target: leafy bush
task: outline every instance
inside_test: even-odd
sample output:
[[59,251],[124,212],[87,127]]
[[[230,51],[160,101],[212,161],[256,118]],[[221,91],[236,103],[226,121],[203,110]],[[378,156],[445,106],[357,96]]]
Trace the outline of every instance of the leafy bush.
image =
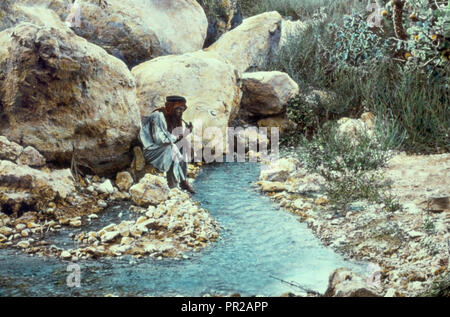
[[335,35],[335,44],[330,53],[330,62],[346,66],[358,66],[376,62],[384,57],[389,48],[388,40],[387,41],[376,34],[366,21],[366,17],[365,17],[354,10],[351,15],[344,16],[344,21],[342,25],[338,25],[334,23],[329,25],[331,30]]
[[[405,19],[402,20],[408,36],[405,40],[397,39],[397,50],[402,49],[405,53],[406,67],[409,69],[421,69],[426,71],[430,74],[434,74],[441,69],[449,67],[450,53],[450,5],[448,1],[409,0],[405,0],[404,13],[407,13]],[[386,3],[387,14],[392,14],[392,5],[390,1]]]
[[304,142],[300,148],[300,154],[310,170],[316,170],[321,166],[325,171],[342,172],[347,170],[353,172],[374,170],[380,167],[384,167],[390,156],[389,152],[391,144],[387,141],[391,137],[381,133],[377,133],[371,136],[365,131],[357,132],[355,138],[339,131],[339,126],[329,121],[319,132],[315,134],[310,142]]
[[373,137],[366,132],[358,132],[354,139],[348,135],[340,133],[336,124],[329,122],[313,136],[311,141],[302,138],[302,143],[298,150],[298,155],[309,171],[318,173],[325,178],[327,196],[334,205],[340,209],[345,209],[351,202],[363,199],[374,202],[385,202],[388,207],[397,210],[398,206],[387,200],[388,196],[384,192],[388,187],[380,172],[375,171],[380,167],[384,167],[391,155],[390,149],[395,145],[391,140],[399,138],[380,130],[386,126],[377,125]]

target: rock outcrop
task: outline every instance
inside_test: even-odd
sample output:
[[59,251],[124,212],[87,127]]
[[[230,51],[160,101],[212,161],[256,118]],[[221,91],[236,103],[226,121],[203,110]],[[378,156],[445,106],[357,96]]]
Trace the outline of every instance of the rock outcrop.
[[286,106],[290,98],[298,94],[299,88],[295,81],[290,78],[288,74],[277,71],[270,72],[255,72],[242,74],[242,86],[243,94],[241,104],[241,112],[249,113],[250,116],[263,116],[276,115],[286,111]]
[[111,173],[124,168],[132,161],[129,152],[130,144],[136,137],[140,127],[140,115],[136,100],[135,80],[123,62],[106,53],[103,49],[64,29],[39,26],[24,22],[16,27],[0,33],[0,134],[24,146],[34,146],[48,161],[70,165],[73,156],[97,174]]
[[[209,52],[199,51],[177,56],[164,56],[144,63],[131,70],[137,81],[137,91],[138,101],[142,116],[148,115],[157,108],[164,106],[165,97],[169,95],[181,95],[186,97],[188,107],[184,115],[185,121],[193,121],[196,132],[201,124],[203,129],[196,134],[201,134],[207,127],[218,127],[224,136],[229,122],[235,117],[239,109],[241,98],[240,81],[238,73],[235,67],[222,59],[217,55]],[[204,145],[213,138],[204,137]]]
[[[31,22],[40,25],[52,25],[58,23],[63,26],[68,17],[78,15],[79,22],[67,21],[67,25],[71,27],[76,34],[103,48],[109,53],[121,59],[130,67],[159,56],[173,54],[181,54],[198,50],[202,48],[206,37],[208,23],[205,13],[199,4],[193,0],[186,1],[182,0],[163,1],[157,0],[111,0],[105,1],[77,0],[74,7],[71,0],[20,0],[16,1],[6,0],[8,4],[8,9],[4,11],[6,17],[0,18],[0,30],[13,26],[20,22]],[[57,15],[50,13],[48,9],[55,11]]]
[[281,28],[282,18],[280,14],[275,12],[268,12],[252,17],[245,19],[241,25],[234,29],[226,33],[216,42],[205,50],[216,53],[235,65],[242,74],[250,69],[264,70],[264,68],[272,57],[278,47],[281,35]]
[[0,211],[7,214],[31,211],[44,211],[48,203],[52,201],[57,197],[61,199],[65,199],[70,195],[75,192],[75,186],[71,173],[69,169],[54,171],[40,171],[24,165],[18,165],[9,161],[4,160],[0,162]]
[[[2,0],[4,6],[0,8],[0,31],[13,27],[23,22],[29,22],[40,26],[53,27],[61,29],[67,29],[67,27],[56,13],[56,12],[48,8],[47,5],[51,0]],[[64,8],[63,0],[52,1],[54,7]]]

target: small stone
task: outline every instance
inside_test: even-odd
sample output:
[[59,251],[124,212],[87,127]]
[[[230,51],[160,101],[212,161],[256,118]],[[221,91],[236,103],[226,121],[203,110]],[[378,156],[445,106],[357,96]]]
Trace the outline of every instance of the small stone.
[[109,194],[113,194],[114,192],[114,188],[110,180],[108,178],[107,180],[98,186],[97,185],[97,190],[102,193]]
[[2,213],[0,213],[0,227],[8,225],[10,223],[10,219],[6,214]]
[[31,244],[27,241],[19,241],[21,242],[17,243],[17,246],[23,249],[28,248],[30,245]]
[[23,147],[16,143],[8,140],[5,136],[0,136],[0,160],[6,160],[15,161],[23,151]]
[[59,218],[58,221],[61,225],[68,225],[70,221],[70,219],[66,218]]
[[17,161],[18,164],[25,165],[32,167],[41,167],[45,165],[46,161],[44,157],[34,148],[30,146],[27,146],[23,151],[19,157]]
[[106,243],[111,242],[117,238],[119,235],[120,237],[120,232],[118,231],[109,231],[111,232],[107,232],[101,236],[101,239],[102,243]]
[[72,257],[71,253],[67,251],[63,251],[60,256],[62,259],[67,260],[72,258]]
[[134,182],[132,177],[129,172],[128,172],[124,171],[126,172],[121,172],[117,174],[116,179],[116,184],[118,188],[122,191],[128,191],[131,186],[132,186]]
[[15,227],[17,231],[21,231],[26,228],[26,225],[22,223],[18,224],[15,226]]
[[106,208],[108,206],[106,202],[103,200],[98,200],[97,205],[101,208]]
[[25,225],[27,225],[27,228],[31,229],[39,227],[40,226],[33,222],[29,222]]
[[28,237],[30,235],[31,231],[29,229],[25,229],[21,231],[21,236],[24,237]]
[[73,227],[80,227],[82,226],[82,222],[81,219],[77,218],[72,218],[74,219],[71,219],[69,224]]
[[317,205],[324,205],[328,203],[328,200],[327,199],[323,197],[320,197],[318,198],[313,202]]
[[398,293],[397,292],[394,288],[389,288],[384,296],[385,297],[397,297]]
[[91,214],[89,215],[88,216],[88,217],[90,220],[97,219],[99,218],[97,214]]
[[3,236],[9,237],[12,233],[13,235],[13,229],[10,228],[6,226],[2,226],[4,227],[0,227],[0,234],[5,235]]
[[257,182],[257,184],[262,188],[260,189],[264,192],[278,192],[285,191],[287,188],[285,184],[281,182],[280,182],[261,181]]
[[0,243],[5,242],[3,241],[7,241],[8,238],[4,235],[2,234],[0,234]]
[[131,245],[134,241],[134,239],[130,237],[122,237],[121,241],[121,245]]
[[425,236],[425,233],[417,231],[412,230],[412,231],[407,232],[409,236],[413,239]]

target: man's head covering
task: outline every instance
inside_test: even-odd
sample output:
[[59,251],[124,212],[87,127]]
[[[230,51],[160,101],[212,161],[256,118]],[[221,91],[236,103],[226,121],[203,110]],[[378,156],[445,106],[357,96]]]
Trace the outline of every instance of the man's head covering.
[[166,103],[165,108],[168,115],[172,115],[177,108],[182,107],[187,108],[185,102],[186,104],[186,100],[184,97],[178,96],[170,96],[166,97]]
[[167,96],[166,98],[166,102],[186,102],[186,99],[184,97],[180,96]]

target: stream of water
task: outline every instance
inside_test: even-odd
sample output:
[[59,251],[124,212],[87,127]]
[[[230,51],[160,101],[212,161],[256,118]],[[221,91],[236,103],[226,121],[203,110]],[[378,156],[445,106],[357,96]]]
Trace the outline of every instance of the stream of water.
[[[259,176],[259,166],[255,163],[225,163],[205,166],[194,183],[197,193],[194,197],[202,206],[210,211],[221,227],[219,240],[200,252],[188,254],[189,258],[180,260],[167,259],[159,260],[148,258],[142,259],[126,258],[80,261],[81,275],[81,287],[69,288],[66,284],[68,262],[22,254],[19,250],[7,249],[0,250],[0,296],[102,296],[109,294],[124,296],[201,296],[207,293],[226,295],[238,293],[244,296],[258,295],[278,296],[286,292],[298,293],[299,289],[273,278],[277,278],[298,283],[309,289],[321,292],[325,291],[330,273],[336,268],[345,266],[361,272],[366,268],[364,264],[346,261],[330,249],[323,246],[306,225],[297,221],[297,217],[279,209],[269,198],[260,195],[252,184]],[[111,209],[95,226],[101,227],[114,220],[119,221],[131,216],[124,206]],[[66,230],[53,237],[52,243],[73,247],[71,239],[67,237],[70,230]]]

